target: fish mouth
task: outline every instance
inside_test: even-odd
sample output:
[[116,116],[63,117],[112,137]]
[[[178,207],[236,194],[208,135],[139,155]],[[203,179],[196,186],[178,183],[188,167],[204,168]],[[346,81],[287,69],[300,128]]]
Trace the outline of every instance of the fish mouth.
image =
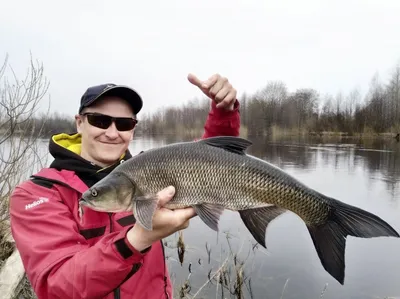
[[78,203],[78,214],[80,219],[82,219],[84,214],[84,210],[83,207],[86,206],[90,206],[93,204],[87,201],[83,198],[81,198]]
[[114,208],[99,206],[90,201],[86,200],[85,198],[81,198],[79,201],[79,208],[83,210],[84,205],[85,206],[94,211],[101,212],[115,213],[119,212],[123,212],[128,211],[127,209],[115,208]]
[[93,207],[94,206],[92,202],[91,204],[91,202],[86,200],[85,198],[81,198],[79,201],[79,205],[82,206],[89,206]]
[[92,210],[100,212],[103,212],[103,210],[94,204],[90,201],[85,200],[87,199],[81,198],[79,201],[79,207],[83,212],[83,207],[85,206]]

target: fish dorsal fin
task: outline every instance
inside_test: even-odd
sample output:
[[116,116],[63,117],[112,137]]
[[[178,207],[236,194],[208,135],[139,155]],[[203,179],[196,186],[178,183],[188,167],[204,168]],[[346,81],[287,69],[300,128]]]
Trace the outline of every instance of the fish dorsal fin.
[[219,136],[217,137],[211,137],[203,139],[199,141],[198,142],[206,144],[210,146],[221,148],[230,152],[238,154],[243,155],[245,154],[245,150],[251,145],[252,145],[252,142],[246,139],[240,137],[226,136]]

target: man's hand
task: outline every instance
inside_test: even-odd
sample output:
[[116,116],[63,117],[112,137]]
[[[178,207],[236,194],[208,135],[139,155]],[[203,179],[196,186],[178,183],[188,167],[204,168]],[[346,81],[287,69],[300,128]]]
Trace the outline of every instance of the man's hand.
[[215,101],[217,105],[216,104],[217,109],[222,107],[228,110],[233,110],[234,104],[236,100],[237,92],[232,86],[229,82],[227,78],[223,77],[222,78],[219,74],[215,74],[205,81],[203,81],[198,78],[193,74],[189,74],[188,77],[189,82],[190,82],[202,90],[205,95]]
[[196,214],[193,208],[170,210],[163,207],[173,197],[175,190],[173,186],[171,186],[162,190],[157,194],[159,199],[158,204],[159,207],[156,211],[153,217],[153,230],[149,231],[145,229],[139,224],[134,225],[133,228],[128,231],[127,238],[131,245],[139,251],[141,251],[151,246],[153,243],[189,226],[189,220],[195,216]]

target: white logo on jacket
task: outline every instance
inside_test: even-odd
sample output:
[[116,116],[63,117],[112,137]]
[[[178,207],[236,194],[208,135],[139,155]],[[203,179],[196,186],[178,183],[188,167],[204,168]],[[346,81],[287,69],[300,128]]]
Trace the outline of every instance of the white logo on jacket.
[[27,210],[31,208],[35,207],[39,205],[49,201],[49,199],[45,197],[39,197],[39,199],[35,201],[30,204],[25,205],[25,210]]

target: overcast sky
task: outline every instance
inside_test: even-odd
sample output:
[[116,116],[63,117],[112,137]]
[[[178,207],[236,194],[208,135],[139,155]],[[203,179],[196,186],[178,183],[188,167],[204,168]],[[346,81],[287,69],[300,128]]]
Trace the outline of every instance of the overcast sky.
[[373,75],[378,71],[384,81],[391,70],[400,60],[400,0],[268,0],[136,1],[119,0],[111,1],[87,0],[83,1],[17,0],[2,0],[0,7],[0,57],[2,61],[8,52],[10,62],[21,78],[28,66],[31,50],[34,57],[43,62],[46,75],[51,83],[49,93],[53,110],[72,115],[76,113],[80,97],[89,85],[110,82],[129,85],[137,90],[143,97],[145,102],[143,111],[149,112],[166,105],[178,105],[192,98],[202,96],[201,90],[187,82],[187,73],[192,72],[204,80],[216,72],[228,77],[240,94],[244,92],[251,93],[262,87],[270,80],[283,80],[291,91],[303,87],[312,87],[323,93],[346,92],[356,87],[365,93]]

